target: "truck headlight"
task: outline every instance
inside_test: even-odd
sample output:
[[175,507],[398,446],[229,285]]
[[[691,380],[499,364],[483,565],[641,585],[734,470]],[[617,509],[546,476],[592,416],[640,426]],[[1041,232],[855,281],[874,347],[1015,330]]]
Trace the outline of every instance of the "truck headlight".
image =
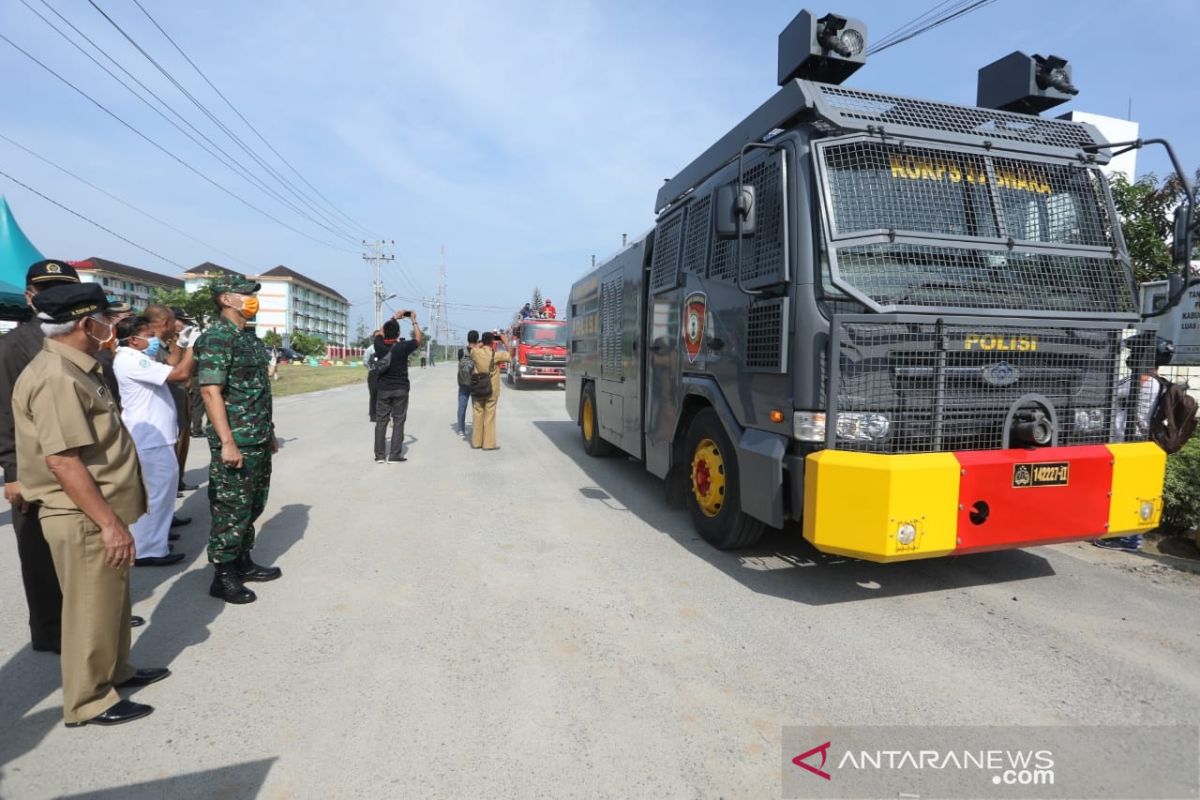
[[1077,432],[1084,433],[1092,433],[1102,429],[1105,421],[1105,413],[1103,408],[1077,408],[1074,413],[1074,426]]
[[838,438],[856,441],[872,441],[885,438],[890,430],[890,420],[886,415],[872,412],[843,412],[837,416],[837,432]]
[[526,364],[520,364],[519,367],[519,371],[523,373],[528,371],[528,367]]
[[793,417],[793,432],[794,438],[800,441],[815,442],[824,442],[826,438],[826,416],[825,412],[805,411],[795,411]]

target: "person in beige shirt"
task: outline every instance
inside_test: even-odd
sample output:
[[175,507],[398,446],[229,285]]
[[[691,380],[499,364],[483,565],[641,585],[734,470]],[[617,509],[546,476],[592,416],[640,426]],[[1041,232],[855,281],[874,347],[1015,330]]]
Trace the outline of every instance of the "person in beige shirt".
[[12,398],[18,466],[25,500],[36,506],[63,593],[61,658],[65,722],[69,728],[87,724],[114,725],[143,717],[153,708],[121,698],[116,689],[145,686],[169,676],[167,668],[137,670],[129,663],[130,635],[129,567],[137,556],[129,526],[147,511],[147,497],[134,442],[123,425],[94,354],[114,336],[109,303],[98,283],[56,285],[39,292],[32,300],[46,338],[42,349],[16,380]]
[[482,334],[479,344],[470,351],[477,373],[490,374],[492,392],[487,398],[472,397],[473,416],[472,439],[472,447],[476,449],[493,450],[499,449],[496,436],[496,412],[500,391],[500,373],[497,365],[511,361],[508,340],[504,334],[499,335],[499,340],[505,344],[505,350],[497,352],[492,348],[496,335],[489,331]]

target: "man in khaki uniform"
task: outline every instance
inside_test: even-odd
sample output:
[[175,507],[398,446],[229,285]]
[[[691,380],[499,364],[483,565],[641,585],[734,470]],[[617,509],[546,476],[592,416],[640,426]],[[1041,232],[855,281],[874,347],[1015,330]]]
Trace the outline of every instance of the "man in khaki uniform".
[[479,345],[470,351],[476,372],[490,375],[492,392],[487,398],[472,397],[473,412],[472,447],[476,449],[493,450],[499,449],[496,437],[496,412],[500,391],[500,376],[498,364],[511,361],[508,338],[502,333],[498,336],[505,346],[505,350],[497,352],[492,348],[495,336],[491,331],[482,333]]
[[19,376],[12,394],[18,465],[25,499],[36,505],[63,594],[61,657],[65,723],[70,727],[90,724],[113,725],[139,718],[152,712],[152,707],[121,699],[115,688],[145,686],[168,676],[167,668],[136,670],[129,663],[130,629],[129,567],[137,554],[128,526],[147,511],[147,498],[133,440],[121,421],[94,354],[114,336],[105,293],[98,284],[65,284],[40,291],[32,300],[46,336],[42,350]]

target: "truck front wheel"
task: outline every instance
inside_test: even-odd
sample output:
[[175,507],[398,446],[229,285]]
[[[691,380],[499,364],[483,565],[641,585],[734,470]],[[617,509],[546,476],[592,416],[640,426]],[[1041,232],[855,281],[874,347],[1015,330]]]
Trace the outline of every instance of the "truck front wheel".
[[745,514],[740,507],[740,486],[736,452],[717,415],[711,408],[699,411],[688,429],[686,448],[689,472],[687,502],[695,527],[704,539],[717,548],[723,550],[750,546],[757,542],[764,532],[766,524]]
[[603,457],[612,455],[616,450],[610,443],[600,438],[599,431],[599,426],[594,384],[588,382],[583,388],[580,412],[580,429],[585,452],[594,457]]

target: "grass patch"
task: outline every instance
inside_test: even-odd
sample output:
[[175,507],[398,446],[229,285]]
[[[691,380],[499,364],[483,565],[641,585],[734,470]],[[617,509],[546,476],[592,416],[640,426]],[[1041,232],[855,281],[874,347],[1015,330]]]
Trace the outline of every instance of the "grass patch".
[[364,367],[311,367],[301,364],[280,364],[278,370],[278,379],[273,382],[272,393],[274,397],[282,397],[344,386],[354,384],[365,384],[368,372]]

